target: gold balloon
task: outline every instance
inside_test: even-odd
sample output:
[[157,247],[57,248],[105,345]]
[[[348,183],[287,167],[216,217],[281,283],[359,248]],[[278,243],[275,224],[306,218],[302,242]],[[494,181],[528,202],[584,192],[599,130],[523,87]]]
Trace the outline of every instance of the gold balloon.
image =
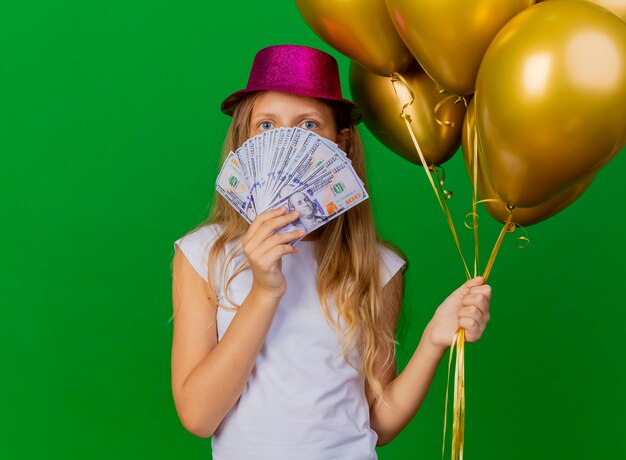
[[[448,160],[455,152],[459,146],[465,107],[462,102],[455,103],[456,96],[440,92],[437,86],[415,61],[403,75],[415,98],[413,104],[407,108],[407,113],[410,117],[412,127],[428,165],[438,165]],[[398,101],[391,78],[375,75],[357,63],[352,61],[350,68],[350,87],[353,100],[364,110],[364,123],[373,135],[391,150],[413,163],[422,164],[404,120],[400,116],[403,104]],[[409,93],[400,84],[398,88],[400,96],[410,101]]]
[[[563,210],[581,196],[594,180],[595,173],[545,202],[534,207],[526,208],[514,208],[513,222],[523,226],[528,226],[541,222]],[[480,200],[497,200],[481,203],[492,217],[503,223],[507,220],[509,214],[506,203],[501,200],[491,186],[483,168],[480,151],[477,156],[478,161],[477,168],[477,192]],[[475,123],[474,101],[472,100],[468,107],[463,126],[462,137],[462,147],[465,164],[472,184],[474,180],[473,174]]]
[[405,70],[413,59],[410,53],[398,35],[388,15],[384,0],[296,0],[295,3],[304,19],[314,32],[339,52],[360,63],[371,71],[379,75],[387,76],[395,71],[400,72]]
[[504,201],[518,207],[531,207],[542,203],[602,168],[619,152],[626,142],[626,23],[602,7],[583,1],[548,1],[529,8],[510,21],[495,38],[486,53],[478,73],[475,101],[477,131],[485,161],[485,168],[493,188]]
[[[591,2],[604,7],[608,9],[618,16],[623,20],[626,21],[626,0],[585,0]],[[547,0],[538,0],[537,3],[544,1],[549,1]]]
[[476,77],[482,57],[493,38],[506,22],[521,11],[533,4],[534,0],[422,0],[418,1],[398,0],[386,0],[389,15],[406,45],[420,64],[433,80],[449,92],[461,95],[468,95],[474,92]]

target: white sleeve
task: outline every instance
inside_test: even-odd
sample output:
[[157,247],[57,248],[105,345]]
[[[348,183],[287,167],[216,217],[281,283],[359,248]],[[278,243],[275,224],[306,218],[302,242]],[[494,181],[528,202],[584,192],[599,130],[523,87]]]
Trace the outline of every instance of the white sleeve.
[[379,248],[382,262],[380,270],[380,274],[382,286],[386,285],[396,273],[406,265],[406,261],[395,252],[382,244],[379,244]]
[[199,228],[185,235],[174,242],[174,247],[178,246],[191,265],[200,276],[206,281],[208,281],[208,254],[213,243],[219,234],[219,230],[216,224],[211,224]]

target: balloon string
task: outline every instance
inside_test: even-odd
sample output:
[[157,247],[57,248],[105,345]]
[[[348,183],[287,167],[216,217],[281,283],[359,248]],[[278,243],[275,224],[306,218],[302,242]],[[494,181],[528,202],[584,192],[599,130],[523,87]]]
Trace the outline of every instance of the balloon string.
[[[474,240],[474,277],[476,277],[478,273],[478,268],[480,264],[479,255],[479,242],[478,223],[479,215],[477,209],[477,204],[484,201],[499,201],[494,199],[479,201],[477,200],[478,194],[477,188],[478,184],[478,154],[477,137],[474,129],[468,131],[468,142],[470,150],[469,155],[470,174],[472,179],[472,211],[466,214],[464,224],[466,228],[473,230]],[[472,223],[468,225],[468,219],[471,215],[472,219]]]
[[464,362],[464,328],[459,328],[455,334],[451,345],[449,358],[444,417],[444,429],[442,449],[442,460],[445,455],[445,445],[447,421],[447,413],[450,373],[452,358],[456,346],[455,376],[454,389],[453,418],[453,428],[451,454],[451,460],[463,460],[464,432],[465,410],[465,385]]
[[517,238],[518,242],[516,246],[521,249],[528,247],[531,245],[531,241],[524,227],[516,223],[516,227],[520,228],[524,234],[524,235]]
[[[404,120],[422,164],[440,206],[445,215],[462,261],[467,279],[471,277],[467,264],[460,247],[457,233],[446,202],[442,200],[436,187],[430,171],[434,171],[443,192],[443,180],[439,178],[437,168],[429,168],[411,126],[410,116],[405,111],[414,102],[414,95],[405,79],[399,73],[395,72],[390,76],[397,99],[402,103],[396,85],[399,81],[410,94],[410,101],[403,103],[400,115]],[[460,328],[453,341],[457,346],[455,373],[455,385],[452,451],[453,458],[458,458],[459,452],[461,460],[463,455],[465,394],[464,389],[464,330]],[[445,432],[446,422],[444,419],[444,439],[442,449],[442,458],[445,450]],[[446,414],[447,410],[448,388],[446,394]]]
[[[445,173],[445,169],[441,166],[434,165],[429,167],[429,171],[433,172],[435,175],[439,189],[442,194],[446,200],[450,199],[454,196],[452,192],[444,188],[446,174]],[[440,172],[441,170],[441,178],[440,176]]]
[[477,220],[478,216],[477,211],[477,202],[478,166],[478,148],[476,126],[474,122],[474,128],[470,134],[474,137],[470,143],[473,151],[471,153],[473,160],[472,168],[473,178],[472,201],[473,228],[474,234],[474,276],[477,277],[479,262],[479,248],[478,225]]
[[488,278],[502,242],[505,234],[514,231],[516,227],[516,224],[511,222],[512,221],[513,213],[515,208],[512,206],[507,204],[507,208],[509,215],[497,239],[489,259],[483,275],[485,283]]
[[[459,328],[453,339],[450,352],[444,413],[444,432],[442,448],[442,460],[445,455],[445,448],[450,370],[452,355],[456,345],[456,359],[455,364],[452,443],[451,450],[451,460],[463,460],[464,445],[465,405],[464,328]],[[470,158],[472,162],[471,167],[473,179],[472,198],[472,211],[475,246],[474,274],[476,275],[479,266],[478,225],[477,221],[478,215],[476,206],[479,202],[498,201],[494,199],[477,200],[478,154],[477,136],[474,128],[469,144],[472,149]],[[505,234],[515,230],[516,224],[512,223],[513,212],[515,208],[507,205],[509,215],[497,240],[488,263],[484,276],[486,282]]]
[[[450,367],[452,355],[456,346],[455,381],[452,436],[452,460],[463,460],[465,407],[464,344],[464,329],[460,327],[453,339],[448,370],[448,386],[446,390],[446,403],[444,413],[444,438],[442,448],[442,459],[445,453],[445,439],[446,433]],[[445,190],[443,186],[445,175],[440,179],[437,167],[428,167],[411,126],[410,116],[405,111],[414,102],[414,95],[405,79],[400,74],[393,72],[392,77],[392,83],[398,100],[402,103],[395,84],[400,82],[410,94],[410,101],[403,104],[400,116],[404,119],[408,130],[439,204],[446,217],[462,261],[464,266],[467,280],[471,277],[466,261],[461,250],[455,227],[448,208],[446,200],[442,200],[430,172],[434,172],[442,192],[446,198],[451,197],[451,193]],[[467,105],[465,98],[455,100],[455,104],[461,100]],[[475,260],[475,274],[477,271],[477,264]],[[473,226],[477,227],[476,219]],[[441,167],[442,174],[446,173]]]
[[465,356],[464,349],[464,329],[461,329],[458,340],[457,347],[457,373],[455,379],[458,383],[459,392],[457,400],[455,404],[455,417],[457,421],[457,428],[458,438],[455,449],[459,454],[458,456],[459,460],[463,460],[464,434],[465,408],[465,385],[464,360]]
[[[461,249],[458,237],[447,203],[441,199],[438,189],[433,180],[430,169],[422,152],[411,125],[411,120],[410,115],[406,113],[406,109],[413,103],[415,98],[413,92],[404,78],[397,72],[391,73],[391,80],[395,94],[398,100],[402,105],[400,117],[404,119],[406,125],[425,172],[437,199],[440,207],[445,215],[458,251],[462,261],[467,279],[471,278],[469,269]],[[396,86],[399,82],[408,92],[411,99],[407,102],[402,100]]]
[[434,108],[435,121],[440,125],[443,126],[453,127],[454,123],[450,121],[446,120],[441,120],[438,116],[438,112],[441,107],[451,99],[456,97],[456,95],[449,95],[443,99],[436,104]]
[[[464,328],[459,328],[454,336],[450,350],[444,413],[444,431],[442,449],[442,460],[445,456],[445,449],[447,418],[449,385],[452,356],[456,347],[455,375],[454,380],[454,392],[451,460],[463,460],[464,448],[465,401]],[[469,133],[472,138],[468,140],[472,150],[470,154],[471,162],[471,171],[473,179],[472,196],[472,228],[474,232],[475,253],[474,258],[474,277],[477,273],[479,264],[479,249],[477,204],[481,202],[498,202],[499,200],[493,199],[477,200],[478,168],[478,145],[476,127]],[[516,224],[512,222],[514,207],[507,204],[508,217],[493,249],[483,276],[486,282],[494,263],[505,234],[515,230]],[[530,240],[522,227],[525,235],[517,239],[530,244]]]
[[[434,113],[435,121],[441,126],[454,127],[454,123],[450,121],[446,120],[441,120],[438,115],[438,112],[443,105],[452,99],[456,98],[453,103],[456,104],[462,101],[465,105],[467,109],[467,103],[466,99],[462,96],[457,95],[453,94],[450,94],[436,104],[433,111]],[[441,94],[446,91],[442,89],[437,92]]]
[[[465,401],[464,346],[464,329],[459,328],[452,342],[449,361],[444,416],[444,433],[442,449],[442,460],[445,455],[445,448],[449,383],[452,354],[455,346],[457,347],[455,367],[455,390],[453,412],[453,430],[451,459],[463,460],[464,443]],[[472,197],[472,227],[474,235],[474,276],[478,274],[479,260],[478,213],[477,214],[478,154],[477,136],[475,129],[468,133],[471,137],[468,142],[472,149],[470,153],[471,163],[471,173],[473,178]]]

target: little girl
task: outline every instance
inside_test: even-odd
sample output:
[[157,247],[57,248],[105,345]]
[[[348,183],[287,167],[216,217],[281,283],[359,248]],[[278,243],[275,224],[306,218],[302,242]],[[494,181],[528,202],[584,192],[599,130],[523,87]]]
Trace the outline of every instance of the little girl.
[[[395,334],[403,293],[404,259],[377,235],[368,199],[312,232],[293,246],[287,243],[304,235],[302,230],[276,234],[276,230],[298,219],[300,213],[282,208],[262,212],[250,224],[217,193],[210,217],[175,242],[173,266],[173,300],[172,389],[177,412],[185,428],[199,437],[211,437],[214,460],[354,460],[377,459],[375,447],[388,443],[408,424],[423,402],[438,366],[457,329],[463,326],[467,343],[479,340],[489,319],[490,287],[479,277],[464,283],[438,307],[408,365],[398,376],[395,363]],[[256,54],[246,88],[227,97],[221,110],[232,117],[221,160],[249,138],[270,129],[298,126],[338,143],[367,187],[362,144],[355,126],[363,117],[359,107],[341,96],[337,63],[332,56],[313,48],[292,45],[268,46]]]

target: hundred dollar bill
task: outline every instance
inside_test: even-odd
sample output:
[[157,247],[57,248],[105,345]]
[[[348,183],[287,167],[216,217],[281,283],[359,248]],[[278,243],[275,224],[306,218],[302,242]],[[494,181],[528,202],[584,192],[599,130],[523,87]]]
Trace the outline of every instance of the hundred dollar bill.
[[[289,211],[298,211],[301,215],[296,221],[281,228],[276,233],[280,233],[302,228],[306,231],[304,236],[356,205],[369,198],[367,193],[353,169],[349,163],[341,162],[336,167],[332,168],[306,187],[296,191],[285,198],[277,202],[274,207],[288,206]],[[294,244],[299,239],[289,243]]]
[[326,143],[324,138],[314,133],[304,130],[300,130],[306,132],[306,137],[296,152],[292,154],[289,162],[283,170],[277,171],[275,184],[270,196],[270,204],[276,200],[284,197],[289,190],[293,190],[296,185],[303,183],[308,179],[313,178],[314,174],[320,170],[325,162],[330,158],[336,156],[338,160],[345,161],[345,154],[337,149],[333,149]]
[[[271,194],[277,173],[278,165],[281,161],[285,151],[289,143],[290,136],[292,135],[292,131],[286,128],[280,128],[273,131],[275,132],[274,136],[275,140],[272,149],[273,154],[268,156],[266,163],[266,172],[267,184],[265,192],[268,196]],[[269,206],[270,203],[263,203]]]
[[230,152],[223,165],[216,181],[216,190],[250,223],[255,219],[256,213],[253,203],[253,199],[248,189],[242,170],[241,166],[234,152]]
[[[333,174],[333,172],[345,167],[352,169],[349,163],[344,162],[340,154],[335,154],[322,163],[311,175],[302,180],[292,180],[288,182],[285,182],[278,194],[275,201],[282,201],[286,196],[309,187],[314,183],[325,178],[329,175]],[[362,181],[355,175],[362,187],[363,185]]]
[[[267,131],[247,141],[242,147],[242,154],[247,156],[247,162],[250,170],[246,177],[251,189],[251,193],[255,198],[254,202],[258,213],[270,208],[275,199],[306,179],[312,177],[320,165],[333,154],[339,155],[344,161],[350,162],[345,153],[339,149],[335,143],[310,131],[299,128],[279,128]],[[289,187],[285,188],[286,182],[290,182]]]
[[315,134],[305,130],[294,128],[291,132],[291,136],[287,139],[284,147],[277,153],[280,155],[276,163],[271,183],[266,192],[268,199],[264,200],[264,206],[270,206],[271,198],[281,186],[285,175],[290,170],[289,165],[296,159],[305,153],[307,147],[312,141]]
[[318,137],[308,147],[306,153],[302,155],[293,162],[288,172],[283,174],[276,190],[270,198],[270,207],[276,200],[280,200],[302,185],[313,180],[323,170],[335,162],[345,161],[343,157],[338,151],[332,149]]

